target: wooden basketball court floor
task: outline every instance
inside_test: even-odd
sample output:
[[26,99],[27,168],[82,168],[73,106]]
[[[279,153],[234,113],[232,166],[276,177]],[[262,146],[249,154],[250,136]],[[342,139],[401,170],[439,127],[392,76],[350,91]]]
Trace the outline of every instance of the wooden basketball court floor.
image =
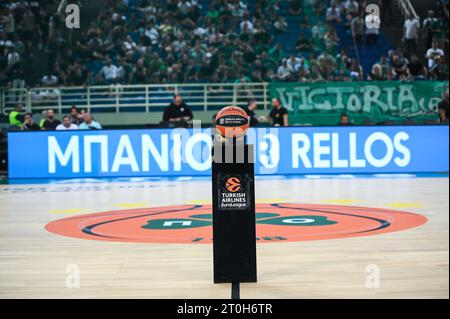
[[[230,298],[230,284],[212,284],[212,245],[195,243],[140,243],[93,240],[63,236],[47,231],[44,226],[51,221],[90,213],[164,206],[203,204],[210,202],[210,180],[185,178],[168,180],[77,180],[12,184],[4,182],[0,187],[0,298]],[[416,177],[405,175],[381,175],[371,178],[362,178],[357,176],[293,178],[258,178],[256,184],[257,203],[300,203],[372,207],[405,211],[425,216],[426,223],[413,228],[367,236],[317,240],[257,243],[258,283],[241,284],[241,298],[449,298],[449,177]],[[78,274],[79,286],[70,283],[73,274]]]

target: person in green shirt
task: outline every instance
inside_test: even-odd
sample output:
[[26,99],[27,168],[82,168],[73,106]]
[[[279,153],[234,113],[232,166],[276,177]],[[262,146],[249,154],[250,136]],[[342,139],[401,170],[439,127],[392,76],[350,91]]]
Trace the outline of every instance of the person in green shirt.
[[268,52],[269,57],[272,61],[273,64],[276,65],[280,62],[285,55],[284,50],[283,52],[282,45],[278,43],[276,45],[271,48]]
[[23,109],[22,105],[18,104],[17,104],[14,109],[9,114],[9,126],[12,127],[22,127],[22,123],[24,120],[24,115],[22,114],[23,110]]

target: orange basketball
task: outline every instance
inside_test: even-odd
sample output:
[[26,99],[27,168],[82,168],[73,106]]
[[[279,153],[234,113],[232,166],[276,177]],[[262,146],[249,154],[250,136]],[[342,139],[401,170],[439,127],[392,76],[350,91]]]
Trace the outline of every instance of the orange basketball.
[[222,109],[217,113],[215,121],[215,129],[219,132],[221,136],[228,138],[237,138],[245,135],[248,129],[249,125],[249,119],[247,114],[242,108],[235,106],[227,106]]

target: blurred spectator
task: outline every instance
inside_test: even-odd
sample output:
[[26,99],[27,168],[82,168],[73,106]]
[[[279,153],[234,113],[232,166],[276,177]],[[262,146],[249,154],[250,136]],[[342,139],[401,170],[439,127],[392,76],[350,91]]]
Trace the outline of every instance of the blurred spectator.
[[340,23],[341,21],[341,13],[339,9],[337,8],[335,3],[333,1],[331,5],[331,6],[327,8],[326,15],[326,21],[329,22],[333,22]]
[[428,69],[430,69],[435,65],[437,58],[445,57],[444,56],[444,51],[438,47],[438,43],[437,41],[433,41],[432,43],[432,47],[427,50],[425,58],[426,57],[428,60]]
[[253,24],[249,19],[249,15],[245,13],[243,21],[240,24],[240,28],[241,32],[246,31],[250,33],[253,33]]
[[424,80],[426,77],[427,71],[423,64],[419,61],[418,57],[415,54],[411,56],[411,59],[407,67],[408,71],[408,74],[412,79],[417,80]]
[[407,66],[404,60],[399,57],[398,55],[394,55],[392,63],[392,70],[393,78],[396,80],[405,80],[407,76]]
[[387,76],[382,67],[379,63],[377,63],[372,66],[371,71],[368,76],[367,79],[367,80],[372,81],[382,81],[386,80]]
[[269,118],[272,122],[272,126],[288,126],[288,113],[286,109],[281,104],[279,100],[280,99],[274,98],[272,100],[272,107],[273,107],[270,113],[269,114]]
[[286,21],[283,17],[284,16],[278,16],[277,20],[274,23],[274,27],[277,33],[283,33],[287,32],[288,25]]
[[33,121],[33,118],[31,113],[26,113],[24,116],[23,130],[38,131],[42,130],[41,129],[41,127]]
[[76,106],[72,106],[70,110],[70,117],[71,123],[72,123],[78,126],[83,122],[83,118],[81,114],[79,114],[78,109]]
[[434,60],[434,63],[431,68],[428,69],[428,73],[429,77],[427,77],[431,80],[440,81],[448,81],[449,75],[448,64],[446,63],[445,62],[441,56],[436,56]]
[[9,68],[13,67],[16,63],[19,63],[20,59],[20,54],[19,54],[14,46],[12,46],[8,48],[8,52],[6,56],[7,62],[7,67]]
[[447,90],[444,94],[444,98],[438,105],[439,115],[439,119],[441,123],[448,123],[449,119],[449,91]]
[[420,29],[420,24],[419,20],[414,18],[410,13],[407,18],[404,22],[403,29],[403,38],[406,44],[406,50],[407,48],[408,56],[410,57],[414,54],[416,54],[416,47]]
[[426,41],[426,48],[430,48],[432,45],[433,38],[434,34],[436,31],[437,19],[434,15],[434,11],[429,9],[427,18],[423,21],[423,36],[425,37]]
[[53,109],[48,109],[46,115],[46,119],[42,124],[42,128],[45,130],[55,130],[58,125],[62,122],[55,118],[55,114]]
[[86,113],[83,113],[83,122],[79,125],[79,129],[82,130],[98,130],[102,129],[102,126],[97,121],[93,120],[92,116],[88,112],[84,112]]
[[352,16],[357,16],[359,13],[359,5],[357,1],[355,0],[347,0],[344,4],[344,5],[346,12]]
[[282,64],[278,67],[277,74],[278,79],[282,81],[288,80],[289,77],[291,72],[291,68],[287,65],[287,60],[285,59],[283,59]]
[[62,123],[57,126],[56,129],[57,130],[78,130],[78,126],[75,124],[71,122],[71,118],[70,117],[66,115],[67,116],[63,116],[62,121]]
[[313,52],[313,46],[310,40],[306,36],[304,32],[301,32],[295,44],[295,50],[298,51],[309,54],[312,50]]
[[42,85],[48,87],[55,86],[58,84],[58,80],[57,76],[54,75],[50,73],[42,77],[41,82]]
[[300,67],[301,63],[301,59],[295,56],[296,55],[291,55],[288,61],[287,60],[287,65],[291,73],[294,73],[298,71]]
[[17,104],[14,108],[9,114],[9,126],[12,127],[22,127],[22,123],[24,120],[24,115],[22,114],[23,110],[23,106],[19,104]]
[[118,68],[113,63],[112,65],[112,60],[108,58],[106,62],[106,65],[103,66],[99,73],[103,78],[104,81],[108,84],[115,84],[118,77]]
[[164,110],[163,117],[163,122],[170,126],[182,127],[187,126],[187,122],[193,118],[193,115],[191,110],[185,102],[184,104],[182,97],[179,95],[175,95],[170,105]]
[[354,37],[355,41],[359,46],[363,44],[364,34],[364,21],[363,14],[361,14],[354,17],[351,22],[351,28],[352,36]]
[[253,127],[257,125],[259,121],[258,120],[256,117],[255,111],[257,107],[257,103],[255,99],[250,99],[247,103],[246,109],[245,110],[249,118],[249,123],[250,127]]
[[364,76],[362,66],[358,65],[356,60],[352,60],[351,62],[350,69],[350,76],[353,81],[362,81]]
[[346,113],[342,113],[340,116],[340,120],[338,124],[338,125],[343,126],[349,126],[354,124],[350,122],[349,115]]

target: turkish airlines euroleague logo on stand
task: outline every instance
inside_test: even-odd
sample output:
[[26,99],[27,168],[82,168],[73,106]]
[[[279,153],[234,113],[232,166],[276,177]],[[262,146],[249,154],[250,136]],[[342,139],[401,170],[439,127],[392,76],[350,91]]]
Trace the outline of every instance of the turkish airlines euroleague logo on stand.
[[219,178],[223,181],[221,187],[219,188],[218,201],[220,210],[244,210],[249,207],[247,189],[244,185],[246,179],[245,175],[226,175]]
[[[412,213],[386,209],[365,207],[287,203],[256,204],[256,240],[261,243],[287,242],[332,239],[376,235],[410,229],[424,224],[427,220],[424,216]],[[181,205],[183,206],[154,207],[93,213],[70,217],[54,221],[46,225],[46,229],[53,233],[65,236],[84,239],[121,242],[156,243],[212,243],[212,205]]]
[[226,189],[231,192],[234,192],[232,193],[239,191],[241,188],[240,181],[241,180],[235,177],[231,177],[227,179],[226,184]]

